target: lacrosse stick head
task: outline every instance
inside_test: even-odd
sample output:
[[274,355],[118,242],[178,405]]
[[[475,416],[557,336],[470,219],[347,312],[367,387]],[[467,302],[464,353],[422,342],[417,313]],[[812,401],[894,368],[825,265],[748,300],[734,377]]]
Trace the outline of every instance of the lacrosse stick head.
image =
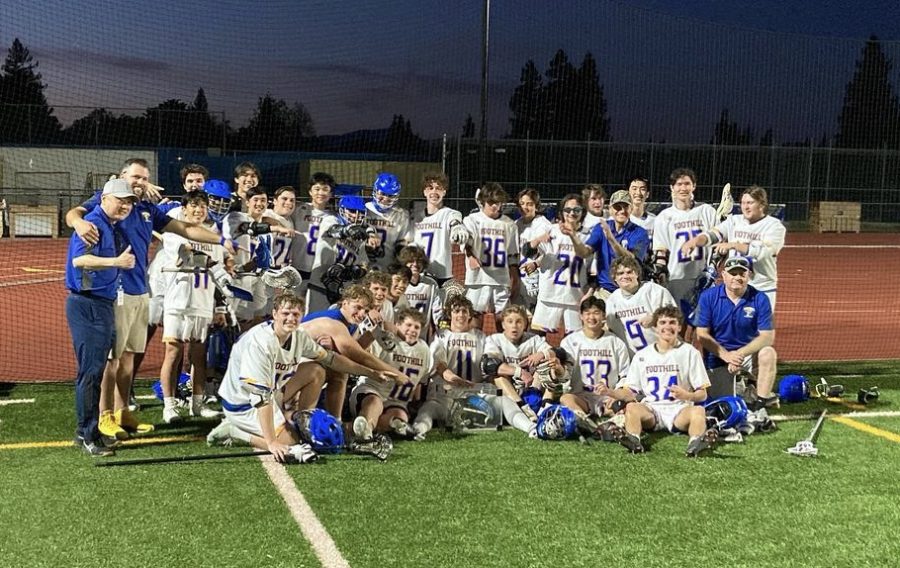
[[727,183],[723,188],[720,203],[717,209],[717,214],[720,219],[724,219],[731,215],[734,205],[734,201],[731,192],[731,184]]
[[801,440],[796,445],[785,450],[788,454],[803,457],[814,457],[818,455],[818,449],[810,440]]
[[261,276],[263,283],[272,288],[290,290],[298,288],[302,282],[302,277],[295,267],[289,266],[285,266],[278,269],[270,269],[263,272]]

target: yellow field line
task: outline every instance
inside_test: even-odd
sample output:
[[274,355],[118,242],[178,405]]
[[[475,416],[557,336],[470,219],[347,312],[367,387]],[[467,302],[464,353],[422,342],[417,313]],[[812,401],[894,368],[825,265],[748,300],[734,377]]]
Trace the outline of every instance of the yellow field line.
[[859,421],[843,416],[835,416],[830,419],[850,427],[872,435],[884,438],[893,442],[900,443],[900,435],[886,430],[881,429]]
[[[206,437],[185,435],[183,436],[156,437],[148,438],[140,438],[124,441],[122,445],[129,446],[141,446],[186,441],[200,441]],[[4,444],[0,444],[0,451],[5,450],[28,449],[55,448],[72,447],[72,440],[65,441],[28,442]]]
[[840,404],[848,408],[855,410],[863,410],[867,408],[866,406],[861,404],[847,401],[837,397],[831,397],[824,399],[829,402],[834,403]]

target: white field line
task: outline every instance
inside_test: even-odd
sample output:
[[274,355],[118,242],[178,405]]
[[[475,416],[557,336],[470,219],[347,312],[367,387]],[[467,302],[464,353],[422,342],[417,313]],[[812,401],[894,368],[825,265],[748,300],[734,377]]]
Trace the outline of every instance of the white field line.
[[865,249],[900,248],[900,245],[887,244],[883,245],[879,245],[875,244],[871,245],[832,244],[823,244],[819,245],[815,244],[807,244],[803,245],[785,245],[784,248],[793,248],[804,249],[808,248],[817,249],[821,248],[832,249],[843,249],[847,248],[856,249]]
[[349,568],[349,564],[338,549],[328,532],[318,519],[306,500],[282,465],[275,461],[271,455],[259,456],[270,479],[286,503],[290,512],[324,568]]
[[28,404],[35,403],[35,399],[16,399],[0,400],[0,406],[3,406],[17,404]]
[[[900,417],[900,411],[876,411],[864,412],[849,412],[829,415],[829,418],[835,417],[858,418]],[[804,414],[802,415],[771,415],[770,418],[774,421],[778,422],[787,421],[797,421],[818,419],[818,414]]]

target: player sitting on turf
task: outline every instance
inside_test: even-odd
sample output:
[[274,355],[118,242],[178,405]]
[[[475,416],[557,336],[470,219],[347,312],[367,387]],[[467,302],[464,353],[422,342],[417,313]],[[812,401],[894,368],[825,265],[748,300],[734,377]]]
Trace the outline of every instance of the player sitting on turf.
[[515,297],[518,292],[519,285],[518,266],[519,262],[518,239],[518,232],[514,223],[502,213],[503,204],[508,201],[508,194],[498,183],[487,183],[475,195],[480,210],[467,216],[463,222],[472,239],[465,248],[466,262],[466,272],[465,283],[468,289],[466,295],[472,302],[475,310],[482,312],[493,310],[498,316],[508,304],[511,297]]
[[587,283],[586,263],[582,257],[590,255],[590,249],[583,244],[579,233],[584,213],[581,197],[577,194],[569,194],[562,199],[557,208],[557,222],[546,232],[532,239],[523,250],[523,254],[536,259],[540,269],[540,285],[532,324],[533,328],[549,332],[557,331],[561,320],[566,334],[581,329],[578,307],[584,294],[583,289]]
[[444,198],[450,183],[445,174],[438,172],[430,172],[423,176],[422,189],[426,202],[426,208],[414,221],[414,244],[424,249],[426,255],[430,260],[430,271],[440,285],[452,277],[452,244],[465,245],[470,238],[463,224],[460,212],[444,205]]
[[[160,374],[164,405],[162,418],[167,424],[181,420],[181,412],[176,403],[175,390],[181,370],[184,343],[188,344],[188,359],[192,367],[192,396],[189,412],[191,416],[209,418],[219,417],[220,413],[204,404],[206,377],[206,352],[204,344],[210,324],[224,325],[224,314],[215,314],[215,285],[207,269],[210,265],[224,263],[224,248],[188,240],[173,233],[163,234],[164,257],[172,260],[167,268],[175,268],[176,261],[183,269],[190,269],[194,258],[199,258],[201,264],[195,272],[162,273],[168,280],[164,293],[163,338],[165,352]],[[187,194],[181,209],[181,216],[184,221],[215,229],[208,217],[208,198],[205,192],[200,191]]]
[[[593,420],[612,414],[613,399],[609,395],[610,389],[626,376],[630,365],[630,358],[627,347],[623,341],[605,329],[606,317],[604,301],[591,296],[581,302],[580,309],[582,329],[565,337],[560,345],[573,365],[571,384],[571,392],[561,394],[560,403],[574,411],[581,427],[588,419]],[[587,430],[595,430],[594,425],[590,425]]]
[[450,329],[439,330],[431,345],[431,351],[434,361],[435,371],[427,387],[426,399],[416,416],[413,427],[417,435],[423,437],[433,426],[435,422],[447,423],[453,400],[482,381],[480,363],[486,338],[482,331],[473,327],[473,310],[471,302],[463,296],[455,296],[447,300],[443,310],[450,316]]
[[504,392],[501,401],[503,414],[509,424],[519,430],[527,433],[532,437],[536,436],[534,423],[538,420],[536,413],[521,396],[522,391],[533,382],[533,372],[540,363],[549,359],[552,355],[552,349],[543,337],[527,332],[528,318],[525,308],[518,305],[510,305],[505,308],[500,316],[503,332],[490,335],[485,344],[481,365],[482,375],[492,380]]
[[[613,397],[627,402],[625,413],[625,432],[621,434],[620,442],[633,453],[645,452],[641,439],[642,431],[666,430],[670,432],[687,432],[690,437],[686,453],[687,457],[695,457],[714,448],[718,437],[715,427],[707,429],[705,408],[700,403],[705,402],[710,384],[699,350],[680,339],[684,316],[676,306],[665,306],[654,311],[652,321],[656,336],[656,342],[637,352],[633,358],[626,377],[612,393]],[[638,403],[638,394],[643,397]]]
[[[348,358],[321,347],[299,326],[303,312],[303,300],[293,294],[285,293],[275,299],[271,322],[262,323],[248,330],[233,347],[226,374],[218,392],[226,417],[206,438],[209,445],[230,445],[237,440],[270,452],[281,462],[291,453],[299,462],[315,460],[315,454],[306,444],[300,444],[291,429],[285,428],[285,416],[282,410],[284,397],[302,390],[315,381],[309,374],[298,372],[298,366],[303,359],[310,360],[342,373],[366,373],[386,381],[402,378],[395,373],[376,370],[356,364]],[[317,386],[316,393],[322,389],[320,381]]]
[[391,431],[401,436],[408,437],[414,434],[410,424],[409,401],[417,397],[418,385],[432,372],[432,356],[427,344],[419,338],[425,319],[421,312],[412,308],[405,308],[397,313],[397,340],[393,349],[387,350],[379,343],[372,344],[373,353],[388,365],[398,368],[400,373],[409,378],[407,382],[385,381],[378,377],[364,376],[352,391],[350,397],[350,408],[355,417],[353,424],[353,434],[358,441],[372,440],[373,432]]
[[675,306],[675,302],[668,290],[652,281],[641,282],[641,266],[636,259],[629,257],[615,258],[610,267],[611,276],[618,287],[606,300],[606,313],[608,320],[608,329],[627,344],[630,355],[655,342],[655,336],[651,323],[654,310],[666,305]]

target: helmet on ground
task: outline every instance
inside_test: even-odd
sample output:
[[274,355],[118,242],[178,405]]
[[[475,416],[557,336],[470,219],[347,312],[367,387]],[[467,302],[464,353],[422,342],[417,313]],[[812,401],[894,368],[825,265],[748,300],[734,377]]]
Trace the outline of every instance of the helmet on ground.
[[577,419],[575,413],[570,409],[564,406],[557,404],[552,404],[543,409],[539,414],[536,428],[538,437],[545,440],[561,440],[569,438],[575,435],[577,431]]
[[396,204],[399,199],[401,188],[401,184],[394,174],[383,172],[378,175],[373,185],[372,197],[374,205],[379,212],[386,212],[392,209]]
[[310,445],[318,453],[340,453],[344,446],[344,432],[340,422],[333,416],[325,410],[317,408],[312,410],[297,411],[292,416],[292,420],[302,441]]
[[705,408],[707,416],[715,419],[719,428],[734,428],[746,420],[748,413],[748,408],[743,398],[736,396],[728,396],[715,399],[705,404]]
[[494,409],[488,401],[483,397],[475,394],[472,394],[455,399],[451,405],[450,416],[448,422],[452,429],[457,431],[467,428],[485,428],[497,423],[495,416]]
[[809,398],[809,383],[807,377],[800,375],[787,375],[780,380],[778,387],[778,394],[781,399],[786,402],[791,403],[803,402]]

